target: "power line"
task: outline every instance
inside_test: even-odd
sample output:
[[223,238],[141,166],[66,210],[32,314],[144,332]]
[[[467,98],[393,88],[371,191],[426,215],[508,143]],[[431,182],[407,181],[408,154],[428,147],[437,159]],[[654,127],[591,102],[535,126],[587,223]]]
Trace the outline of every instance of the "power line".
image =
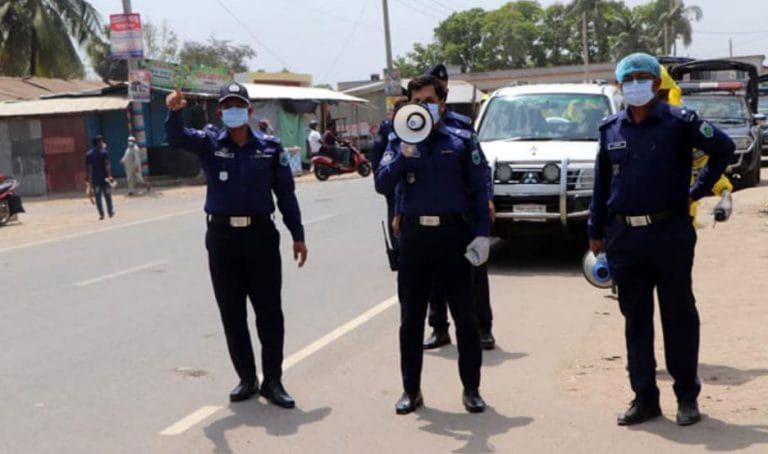
[[255,41],[259,46],[263,48],[266,52],[274,57],[284,68],[288,68],[289,64],[282,59],[279,54],[273,51],[262,42],[251,30],[247,25],[243,22],[224,4],[222,0],[216,0],[217,3],[238,23],[243,27],[246,31]]
[[408,4],[406,3],[402,0],[397,0],[399,4],[400,3],[410,9],[423,15],[432,18],[430,19],[442,20],[444,20],[443,19],[432,12],[423,10],[415,7],[414,6],[413,4]]
[[359,14],[357,19],[353,25],[349,33],[346,38],[342,44],[342,46],[330,67],[321,79],[321,80],[325,81],[330,74],[335,68],[338,62],[339,61],[357,28],[358,27],[367,7],[369,0],[365,0]]
[[754,31],[721,31],[699,30],[692,30],[693,33],[703,34],[722,35],[738,35],[759,34],[768,34],[768,30]]
[[456,12],[456,8],[447,5],[437,0],[429,0],[430,2],[447,11],[450,13],[452,13]]

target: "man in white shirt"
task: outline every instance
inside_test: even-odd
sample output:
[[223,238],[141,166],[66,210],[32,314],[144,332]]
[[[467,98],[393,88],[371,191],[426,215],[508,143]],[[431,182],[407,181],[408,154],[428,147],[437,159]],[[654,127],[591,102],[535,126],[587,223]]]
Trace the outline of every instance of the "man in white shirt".
[[310,132],[307,139],[309,144],[311,156],[317,154],[320,150],[322,143],[322,136],[317,130],[318,123],[314,120],[309,123]]

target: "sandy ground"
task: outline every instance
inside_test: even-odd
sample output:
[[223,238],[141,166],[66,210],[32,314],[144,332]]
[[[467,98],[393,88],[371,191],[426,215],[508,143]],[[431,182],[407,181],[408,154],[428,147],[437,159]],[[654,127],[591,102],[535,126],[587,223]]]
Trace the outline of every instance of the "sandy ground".
[[[768,409],[765,399],[768,394],[768,313],[765,308],[768,280],[765,275],[768,269],[768,202],[767,169],[763,169],[763,186],[734,193],[734,213],[730,220],[713,228],[712,215],[707,216],[717,199],[709,198],[702,203],[694,272],[694,288],[701,319],[701,347],[699,372],[703,385],[700,401],[703,411],[725,415],[734,423],[766,420]],[[561,381],[563,389],[579,400],[588,399],[597,405],[617,411],[617,403],[632,395],[625,370],[626,355],[623,336],[623,321],[616,299],[606,294],[603,310],[594,312],[591,335],[575,348],[572,362],[563,367]],[[671,380],[664,367],[663,345],[660,325],[656,315],[656,357],[660,368],[658,375],[664,414],[673,415],[676,407]]]

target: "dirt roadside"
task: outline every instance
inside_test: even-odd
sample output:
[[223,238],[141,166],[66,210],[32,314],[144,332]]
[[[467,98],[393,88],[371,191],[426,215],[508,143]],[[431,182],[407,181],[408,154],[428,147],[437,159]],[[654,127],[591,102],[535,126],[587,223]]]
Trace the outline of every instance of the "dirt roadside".
[[[703,412],[736,423],[751,423],[768,420],[768,347],[768,311],[765,306],[765,297],[768,293],[768,243],[768,186],[765,182],[768,169],[763,169],[763,186],[734,193],[734,213],[729,222],[712,227],[712,216],[706,216],[717,200],[709,197],[702,203],[699,228],[694,271],[694,289],[701,320],[701,346],[699,375],[703,385],[700,401]],[[604,298],[603,309],[594,313],[590,336],[573,349],[576,353],[562,371],[561,383],[564,390],[576,400],[588,399],[592,404],[617,412],[632,396],[625,370],[626,354],[623,335],[623,319],[618,309],[617,301],[605,292],[595,290],[596,298]],[[671,379],[664,369],[664,360],[661,328],[656,314],[656,356],[659,366],[658,378],[664,414],[673,415],[676,408]]]

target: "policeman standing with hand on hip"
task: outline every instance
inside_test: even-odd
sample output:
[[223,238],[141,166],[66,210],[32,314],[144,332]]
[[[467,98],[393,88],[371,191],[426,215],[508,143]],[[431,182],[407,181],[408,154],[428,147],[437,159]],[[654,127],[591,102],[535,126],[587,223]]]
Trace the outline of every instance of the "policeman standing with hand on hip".
[[[224,128],[209,126],[202,130],[184,128],[182,110],[187,103],[179,89],[167,96],[166,102],[170,112],[165,124],[167,139],[172,146],[183,148],[198,155],[207,180],[205,209],[207,217],[206,247],[208,251],[210,275],[223,324],[229,352],[240,381],[230,394],[230,401],[242,401],[259,392],[272,403],[285,408],[292,408],[296,405],[281,383],[284,339],[284,321],[281,306],[281,260],[279,250],[279,234],[272,220],[274,209],[273,192],[285,223],[293,238],[293,251],[299,267],[304,265],[307,254],[301,217],[287,155],[277,137],[264,135],[251,129],[248,123],[252,110],[246,87],[233,82],[222,87],[217,112],[224,124]],[[247,297],[251,301],[256,317],[256,327],[261,344],[264,382],[259,389],[254,358],[247,321]]]
[[[485,404],[479,393],[482,353],[472,292],[470,257],[476,267],[486,262],[489,250],[490,217],[487,196],[487,165],[471,132],[465,129],[448,127],[442,123],[441,118],[445,111],[446,92],[439,80],[432,76],[421,76],[409,81],[409,101],[426,104],[435,125],[428,139],[417,145],[404,144],[393,134],[386,152],[376,173],[376,190],[383,194],[392,193],[397,185],[401,184],[399,206],[402,217],[400,232],[400,266],[398,276],[398,291],[401,309],[400,340],[401,369],[404,393],[396,404],[396,414],[407,414],[422,406],[421,382],[424,324],[430,290],[435,277],[442,283],[456,327],[458,342],[460,376],[464,387],[462,401],[468,412],[484,412]],[[473,212],[472,226],[464,219],[467,212]]]
[[[667,369],[674,380],[673,388],[678,402],[677,425],[692,425],[701,419],[697,401],[701,386],[697,375],[699,342],[699,318],[692,289],[692,269],[696,236],[688,212],[689,205],[710,191],[732,157],[734,144],[722,131],[699,119],[695,112],[674,107],[657,99],[661,70],[659,63],[650,55],[638,53],[627,56],[617,64],[615,75],[622,88],[627,109],[607,118],[600,127],[600,146],[596,163],[594,188],[588,228],[591,252],[606,251],[611,272],[618,287],[620,309],[625,318],[625,333],[630,381],[635,397],[629,409],[617,418],[618,425],[633,425],[661,415],[655,375],[653,309],[655,288],[658,294]],[[709,154],[709,163],[700,173],[694,186],[689,188],[693,147]]]

